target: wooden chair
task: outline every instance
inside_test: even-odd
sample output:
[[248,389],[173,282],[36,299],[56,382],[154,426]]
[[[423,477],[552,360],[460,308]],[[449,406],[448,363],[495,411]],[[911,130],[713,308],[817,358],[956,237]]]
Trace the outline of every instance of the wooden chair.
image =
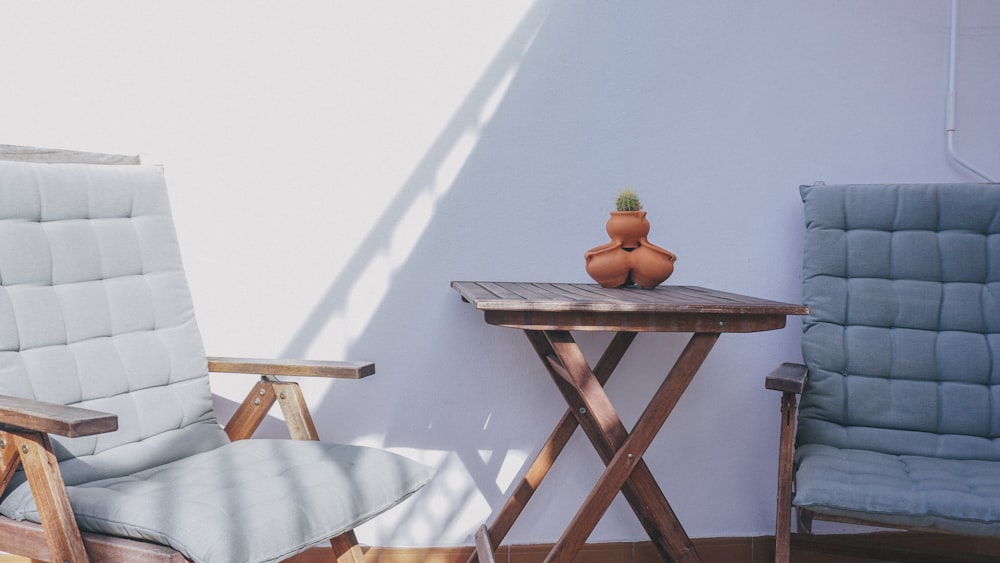
[[[162,171],[133,157],[0,146],[0,492],[0,550],[41,561],[278,561],[328,540],[338,562],[364,562],[352,529],[415,493],[431,476],[428,468],[394,454],[376,449],[320,442],[298,385],[275,376],[361,378],[375,373],[372,363],[252,360],[206,357],[200,339],[174,233]],[[213,415],[208,372],[263,374],[224,428]],[[247,440],[276,402],[281,406],[293,440]]]
[[810,533],[813,519],[980,536],[1000,536],[1000,184],[954,184],[948,185],[802,186],[806,226],[802,294],[810,312],[804,327],[802,350],[805,365],[785,364],[768,376],[766,387],[783,392],[776,534],[776,561],[788,562],[792,507],[796,507],[800,532]]

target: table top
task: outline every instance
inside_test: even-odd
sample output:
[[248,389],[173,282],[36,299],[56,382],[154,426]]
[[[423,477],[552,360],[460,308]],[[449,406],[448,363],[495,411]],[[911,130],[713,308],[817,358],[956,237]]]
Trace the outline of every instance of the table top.
[[786,315],[803,315],[809,312],[805,306],[786,303],[693,286],[660,286],[652,290],[630,287],[608,289],[595,284],[563,283],[483,282],[454,281],[451,285],[465,300],[486,313],[486,321],[491,324],[516,328],[546,330],[659,331],[708,332],[750,332],[784,327]]

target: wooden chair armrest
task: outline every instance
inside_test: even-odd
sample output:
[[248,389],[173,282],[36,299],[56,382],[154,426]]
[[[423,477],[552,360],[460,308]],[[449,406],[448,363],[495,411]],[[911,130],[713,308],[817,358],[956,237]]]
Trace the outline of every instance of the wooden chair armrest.
[[278,401],[282,409],[291,435],[296,439],[317,440],[318,435],[298,384],[278,381],[275,376],[294,376],[360,379],[375,373],[374,363],[368,362],[320,361],[294,360],[271,360],[217,357],[208,357],[209,371],[215,373],[231,373],[260,374],[262,379],[246,398],[224,427],[231,440],[248,439],[257,428],[273,404]]
[[0,395],[0,425],[8,427],[73,438],[98,434],[114,431],[118,429],[118,419],[116,415],[93,410],[9,396]]
[[215,357],[208,357],[209,371],[215,373],[235,373],[269,375],[341,378],[348,379],[360,379],[375,374],[374,363],[367,362],[288,360],[270,360],[239,358]]
[[803,391],[807,375],[807,369],[804,365],[792,363],[784,363],[767,376],[765,384],[766,388],[781,391],[781,419],[778,464],[778,470],[776,526],[776,543],[775,562],[786,563],[790,560],[790,539],[794,473],[793,468],[795,441],[797,398]]
[[801,364],[791,363],[784,363],[765,377],[765,387],[768,389],[799,394],[803,392],[804,387],[807,376],[807,367]]

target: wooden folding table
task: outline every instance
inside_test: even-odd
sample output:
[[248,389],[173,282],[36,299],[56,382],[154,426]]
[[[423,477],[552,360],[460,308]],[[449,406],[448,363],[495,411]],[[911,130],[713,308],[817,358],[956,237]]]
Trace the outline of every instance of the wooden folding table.
[[[451,285],[465,300],[484,312],[486,323],[523,330],[569,407],[500,512],[488,527],[489,541],[494,549],[500,544],[579,424],[606,465],[605,471],[547,557],[546,562],[572,561],[620,489],[664,560],[700,563],[701,559],[642,458],[650,444],[719,337],[723,332],[755,332],[784,328],[787,315],[806,315],[807,307],[696,287],[664,285],[653,290],[634,288],[605,289],[593,284],[485,282],[455,282]],[[639,332],[682,332],[694,334],[629,433],[602,388]],[[614,333],[609,345],[592,369],[569,331],[602,331]]]

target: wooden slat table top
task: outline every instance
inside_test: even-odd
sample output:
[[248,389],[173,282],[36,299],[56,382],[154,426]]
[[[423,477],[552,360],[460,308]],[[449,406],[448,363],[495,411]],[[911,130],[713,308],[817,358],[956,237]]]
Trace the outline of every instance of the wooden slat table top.
[[651,290],[631,287],[608,289],[595,284],[566,283],[486,282],[453,281],[451,285],[464,299],[482,311],[631,313],[666,314],[802,315],[808,314],[808,307],[693,286],[660,286]]

